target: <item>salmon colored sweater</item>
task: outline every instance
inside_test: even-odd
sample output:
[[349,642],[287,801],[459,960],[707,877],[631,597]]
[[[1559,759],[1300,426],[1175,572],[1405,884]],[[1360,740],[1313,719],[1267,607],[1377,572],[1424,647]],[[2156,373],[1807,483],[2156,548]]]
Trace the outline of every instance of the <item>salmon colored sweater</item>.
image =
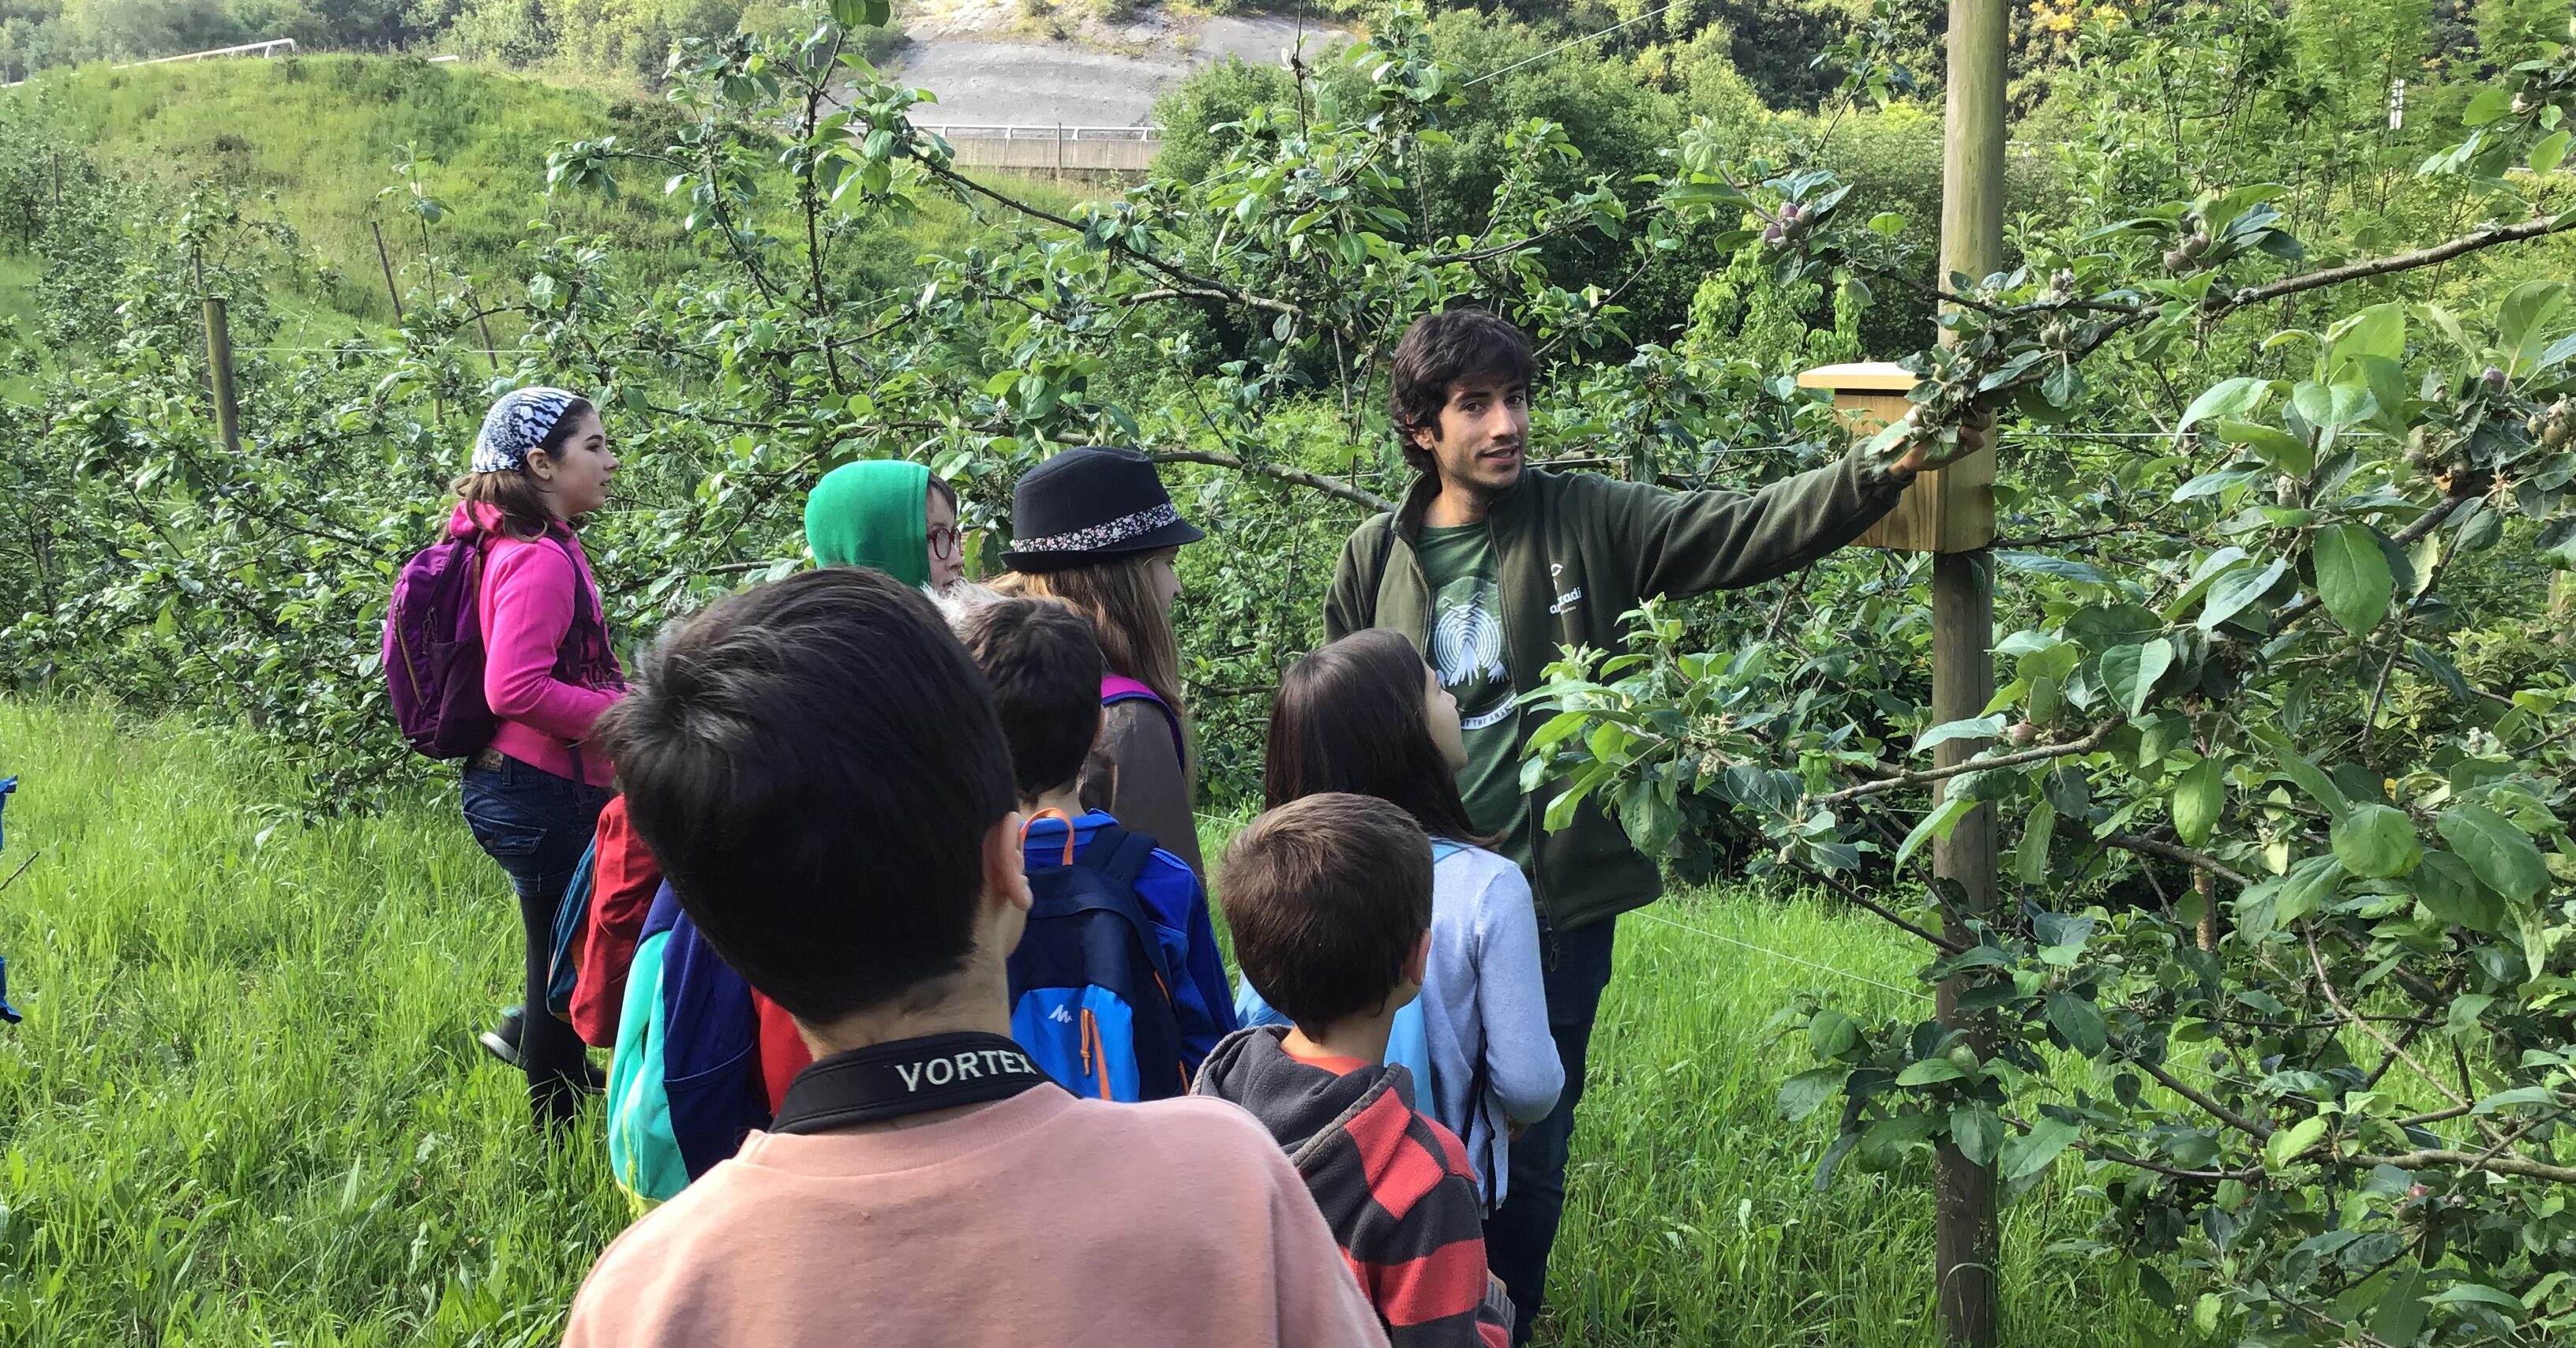
[[823,1348],[863,1342],[874,1348],[1131,1348],[1135,1345],[1225,1345],[1229,1348],[1374,1348],[1386,1339],[1307,1191],[1276,1142],[1248,1114],[1220,1101],[1179,1099],[1132,1105],[1078,1099],[1045,1085],[968,1114],[910,1129],[810,1135],[751,1134],[739,1152],[634,1225],[602,1254],[570,1311],[566,1348]]

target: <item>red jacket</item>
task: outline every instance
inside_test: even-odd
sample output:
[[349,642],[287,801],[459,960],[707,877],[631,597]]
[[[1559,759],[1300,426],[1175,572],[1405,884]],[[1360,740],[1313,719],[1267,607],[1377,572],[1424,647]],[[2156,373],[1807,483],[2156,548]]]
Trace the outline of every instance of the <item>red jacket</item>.
[[[593,868],[594,884],[586,936],[572,1004],[572,1024],[586,1043],[613,1048],[638,938],[663,878],[656,862],[629,819],[624,797],[613,798],[599,816]],[[774,1114],[781,1104],[789,1082],[812,1059],[786,1011],[755,990],[752,995],[758,1018],[758,1064],[769,1109]]]
[[662,879],[658,865],[628,818],[626,800],[621,796],[612,798],[599,815],[593,864],[593,892],[571,1008],[574,1029],[587,1044],[614,1047],[619,1017],[640,933]]
[[772,1115],[781,1107],[788,1085],[811,1060],[811,1055],[787,1012],[755,989],[753,999],[758,1019],[758,1065]]

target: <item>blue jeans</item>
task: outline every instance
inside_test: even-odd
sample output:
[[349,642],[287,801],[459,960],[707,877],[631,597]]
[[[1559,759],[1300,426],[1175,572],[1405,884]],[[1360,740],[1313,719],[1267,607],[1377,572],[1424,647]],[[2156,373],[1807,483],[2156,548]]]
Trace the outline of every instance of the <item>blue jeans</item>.
[[1562,1216],[1574,1113],[1584,1088],[1586,1057],[1600,999],[1612,973],[1616,918],[1561,932],[1542,927],[1543,987],[1550,1027],[1564,1071],[1565,1085],[1552,1112],[1510,1145],[1508,1196],[1483,1225],[1489,1269],[1504,1282],[1517,1312],[1511,1342],[1525,1345],[1544,1300],[1549,1255]]
[[462,775],[461,800],[464,817],[477,842],[507,872],[518,900],[524,940],[525,998],[519,1047],[534,1116],[542,1124],[566,1123],[576,1115],[587,1051],[571,1027],[547,1012],[546,994],[556,909],[583,854],[593,839],[598,815],[612,794],[608,790],[565,778],[505,756],[497,769],[468,764]]

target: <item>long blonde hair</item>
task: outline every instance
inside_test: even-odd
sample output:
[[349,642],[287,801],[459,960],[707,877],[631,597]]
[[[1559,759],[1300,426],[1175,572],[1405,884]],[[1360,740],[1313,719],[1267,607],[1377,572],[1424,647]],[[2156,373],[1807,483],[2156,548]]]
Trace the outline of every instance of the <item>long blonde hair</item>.
[[992,580],[992,588],[1004,595],[1058,599],[1085,613],[1093,622],[1106,667],[1113,673],[1137,680],[1155,692],[1187,728],[1187,717],[1176,642],[1166,609],[1156,593],[1150,570],[1152,552],[1109,557],[1093,563],[1042,572],[1006,572]]

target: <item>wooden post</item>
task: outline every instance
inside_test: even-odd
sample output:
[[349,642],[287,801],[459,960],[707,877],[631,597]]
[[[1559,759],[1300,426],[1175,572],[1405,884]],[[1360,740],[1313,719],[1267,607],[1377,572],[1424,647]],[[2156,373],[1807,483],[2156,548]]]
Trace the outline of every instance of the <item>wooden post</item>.
[[484,348],[493,373],[497,375],[500,371],[496,351],[485,310],[469,284],[465,292],[468,302],[474,306],[476,321],[484,342]]
[[[1950,0],[1941,261],[1944,281],[1953,272],[1981,279],[2001,266],[2007,31],[2006,0]],[[1999,1238],[1994,1167],[1974,1164],[1946,1141],[1936,1156],[1936,1240],[1937,1318],[1945,1341],[1968,1348],[1991,1348],[1999,1341]],[[1933,721],[1937,724],[1977,717],[1992,694],[1992,573],[1988,551],[1936,553],[1933,582]],[[1974,914],[1991,910],[1995,896],[1996,849],[1993,807],[1984,805],[1961,819],[1949,837],[1934,844],[1934,874],[1956,888],[1953,906]],[[1973,1028],[1981,1018],[1959,1009],[1960,982],[1952,978],[1936,989],[1937,1012],[1946,1024]],[[1956,765],[1986,747],[1988,742],[1956,739],[1936,747],[1936,766]],[[1953,938],[1965,938],[1964,926],[1954,915],[1947,924]]]
[[[379,255],[380,263],[399,327],[407,326],[401,296],[389,258],[389,252],[383,239],[380,222],[371,220],[370,225]],[[443,395],[433,391],[434,420],[440,427],[444,425]]]
[[214,405],[219,432],[228,453],[237,457],[241,451],[237,396],[226,310],[226,299],[207,295],[203,300],[203,312]]
[[394,272],[390,264],[389,253],[382,237],[380,222],[370,221],[380,262],[399,326],[403,326],[407,321],[404,316],[401,294],[395,280]]

